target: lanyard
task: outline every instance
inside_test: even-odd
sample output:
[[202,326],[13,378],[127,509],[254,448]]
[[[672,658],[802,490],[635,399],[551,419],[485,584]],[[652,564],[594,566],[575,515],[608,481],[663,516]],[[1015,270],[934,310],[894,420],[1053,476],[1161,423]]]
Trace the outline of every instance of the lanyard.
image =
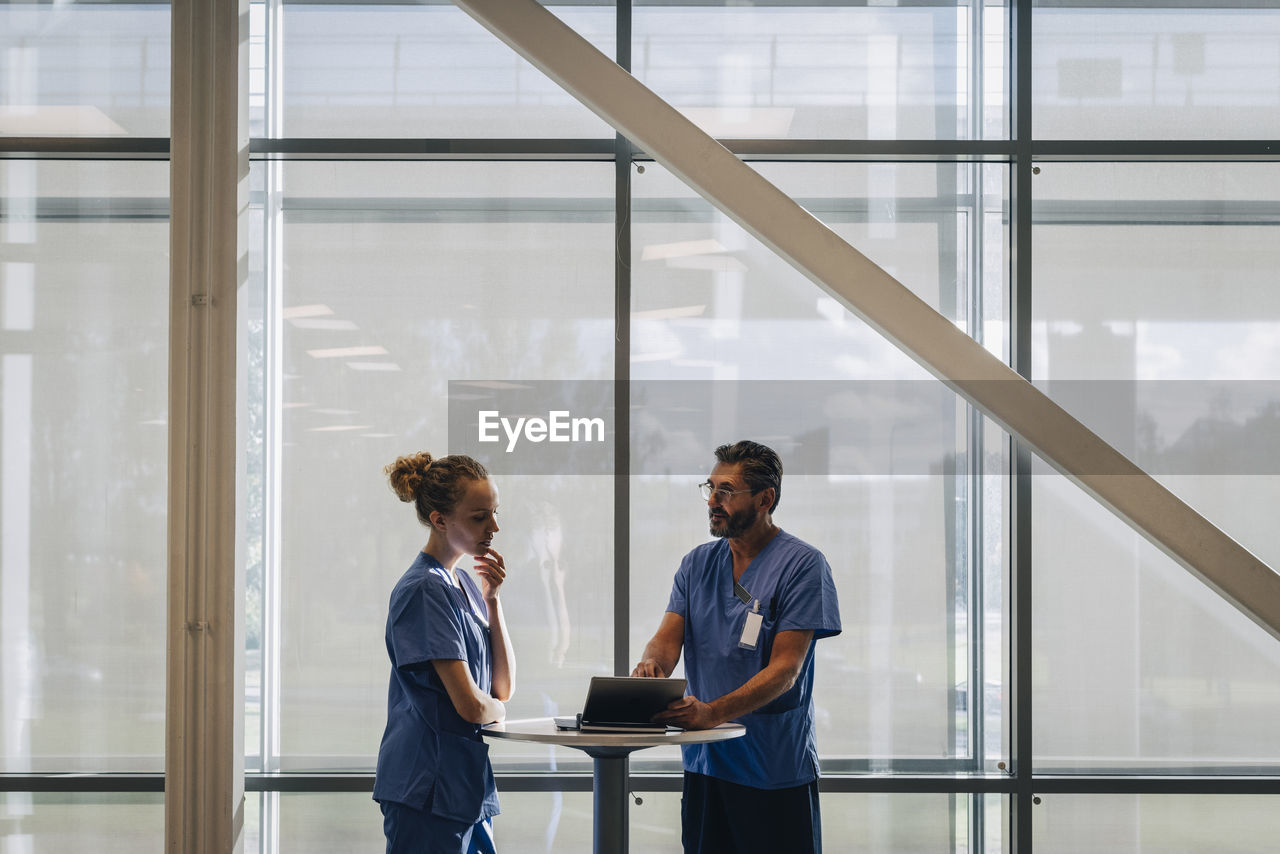
[[[750,593],[741,585],[735,581],[734,584],[734,595],[747,606],[751,606],[754,599]],[[769,617],[772,621],[776,616],[777,610],[777,597],[773,596],[769,603]]]

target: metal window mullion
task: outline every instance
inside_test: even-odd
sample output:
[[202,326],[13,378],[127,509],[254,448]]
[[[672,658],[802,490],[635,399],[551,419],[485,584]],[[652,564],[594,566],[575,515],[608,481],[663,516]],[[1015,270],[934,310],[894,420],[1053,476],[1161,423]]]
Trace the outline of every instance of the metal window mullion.
[[[283,530],[284,336],[284,162],[269,160],[262,164],[264,175],[264,349],[264,484],[265,494],[263,590],[262,694],[260,708],[262,772],[277,772],[282,769],[282,596],[283,582],[282,549]],[[266,138],[277,139],[284,135],[283,87],[284,0],[265,0],[265,58],[264,129]],[[262,794],[260,816],[260,854],[273,854],[280,850],[280,792],[269,791]]]
[[[267,191],[264,206],[264,356],[264,420],[263,464],[264,514],[263,535],[262,672],[260,705],[261,771],[273,773],[282,769],[281,754],[282,537],[283,499],[282,469],[283,461],[283,297],[281,283],[283,264],[281,164],[264,164]],[[264,854],[278,850],[278,796],[272,793],[263,799],[261,814],[261,849]]]
[[[985,450],[983,416],[973,407],[966,404],[968,438],[966,458],[970,461],[966,474],[967,582],[967,597],[969,666],[968,745],[974,769],[980,771],[985,762],[985,684],[984,647],[985,628],[983,475]],[[968,172],[971,191],[967,276],[969,335],[980,343],[984,343],[984,215],[983,168],[981,164],[970,164],[964,169]],[[983,139],[984,91],[984,0],[969,0],[968,33],[967,120],[968,140],[977,141]],[[983,793],[970,795],[968,830],[969,851],[979,854],[985,851],[985,814]]]
[[[1010,810],[1010,844],[1014,854],[1031,854],[1033,847],[1033,802],[1032,581],[1032,502],[1031,451],[1024,443],[1011,439],[1009,614],[1010,618],[1010,680],[1011,771],[1016,785]],[[1011,289],[1010,316],[1012,368],[1029,381],[1033,375],[1031,339],[1032,303],[1032,154],[1034,143],[1032,132],[1032,32],[1033,0],[1011,0],[1009,29],[1011,129],[1016,152],[1012,166],[1011,209]]]
[[986,0],[969,0],[970,7],[968,36],[969,52],[967,85],[968,111],[968,138],[975,141],[983,138],[984,124],[983,120],[984,112],[984,8]]
[[[981,771],[985,764],[985,670],[984,657],[985,623],[984,480],[985,462],[984,420],[978,409],[966,404],[968,435],[966,484],[967,494],[965,523],[967,530],[969,689],[968,725],[970,756],[975,771]],[[970,176],[971,198],[968,255],[968,300],[969,334],[980,343],[984,343],[984,217],[983,164],[972,164],[964,167]],[[981,793],[972,797],[969,820],[970,852],[984,852],[985,822]]]
[[[282,634],[283,405],[284,374],[283,357],[283,300],[282,285],[283,261],[282,164],[264,163],[266,190],[264,209],[264,349],[264,453],[263,467],[264,509],[262,667],[260,714],[262,772],[281,771],[281,657]],[[276,807],[278,799],[273,795],[263,800],[261,818],[261,840],[263,853],[277,851],[279,824]]]
[[[261,711],[262,739],[262,770],[268,772],[280,771],[280,687],[282,511],[283,403],[284,370],[283,357],[283,187],[282,164],[270,161],[263,164],[265,190],[264,213],[264,397],[264,483],[265,493],[263,596],[263,682]],[[283,0],[267,0],[265,123],[268,136],[273,136],[281,130],[280,89],[280,24]]]
[[[969,563],[958,545],[964,529],[958,519],[967,512],[967,501],[961,511],[967,480],[963,451],[968,443],[965,435],[967,423],[959,414],[967,407],[957,398],[958,404],[952,407],[954,431],[954,464],[944,466],[942,479],[945,537],[943,592],[944,638],[947,665],[946,716],[949,749],[954,749],[957,739],[955,714],[956,680],[960,665],[956,640],[956,593]],[[938,236],[937,250],[939,270],[951,270],[951,286],[941,288],[938,310],[957,323],[968,310],[966,272],[959,267],[958,249],[965,244],[961,235],[966,232],[961,201],[964,164],[944,161],[934,164],[936,194],[933,204]],[[960,9],[956,7],[945,24],[946,36],[934,40],[935,87],[939,91],[954,91],[957,87],[956,70],[960,69]],[[959,107],[953,100],[942,99],[934,108],[935,126],[948,135],[961,135]],[[948,850],[956,851],[958,794],[950,793],[948,797]],[[894,199],[895,215],[899,204]]]
[[[618,675],[630,673],[630,417],[631,215],[631,175],[633,148],[627,139],[618,133],[615,144],[615,316],[614,383],[615,439],[614,481],[613,654],[613,672]],[[630,0],[618,0],[616,7],[616,61],[625,70],[631,66],[631,24],[632,10]]]
[[[965,473],[967,549],[968,681],[968,746],[973,769],[980,772],[985,763],[985,682],[984,649],[985,629],[983,476],[985,468],[984,418],[976,408],[966,403],[968,468]],[[969,209],[966,309],[969,335],[980,343],[984,343],[984,199],[982,163],[973,163],[962,167],[969,177],[971,203]],[[967,68],[967,131],[970,142],[983,139],[984,91],[984,0],[970,0],[967,39],[969,50]],[[985,852],[985,814],[984,793],[976,792],[969,797],[968,850],[975,852]]]

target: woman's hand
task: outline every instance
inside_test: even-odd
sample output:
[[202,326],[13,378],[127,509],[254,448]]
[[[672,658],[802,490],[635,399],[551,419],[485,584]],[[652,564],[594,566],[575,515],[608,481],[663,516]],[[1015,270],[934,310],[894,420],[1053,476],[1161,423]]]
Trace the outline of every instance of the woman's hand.
[[491,548],[486,548],[483,553],[474,555],[475,563],[473,569],[479,579],[482,596],[487,601],[496,600],[499,589],[506,577],[506,572],[504,560],[501,554]]
[[491,648],[493,654],[491,693],[496,700],[506,702],[513,695],[515,679],[515,657],[507,631],[498,592],[506,577],[505,563],[501,554],[491,548],[486,547],[474,556],[475,563],[473,570],[479,579],[480,590],[488,612]]

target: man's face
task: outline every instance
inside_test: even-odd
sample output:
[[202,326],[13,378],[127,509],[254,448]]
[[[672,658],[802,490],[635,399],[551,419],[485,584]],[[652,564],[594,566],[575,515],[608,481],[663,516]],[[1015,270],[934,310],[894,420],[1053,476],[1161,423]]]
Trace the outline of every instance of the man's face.
[[[740,472],[740,464],[718,463],[708,479],[714,491],[708,501],[709,529],[712,536],[723,538],[740,537],[756,523],[759,512],[754,498]],[[728,497],[722,497],[720,493],[736,493]]]

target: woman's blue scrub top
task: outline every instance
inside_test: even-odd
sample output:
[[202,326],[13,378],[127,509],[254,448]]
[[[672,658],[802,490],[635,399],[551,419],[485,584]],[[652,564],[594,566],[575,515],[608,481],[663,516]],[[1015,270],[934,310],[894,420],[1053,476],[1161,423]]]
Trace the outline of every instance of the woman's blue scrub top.
[[[774,637],[782,630],[813,630],[815,641],[841,632],[837,598],[830,566],[819,550],[781,530],[750,563],[738,582],[752,597],[749,605],[735,595],[731,551],[724,538],[699,546],[686,555],[677,571],[667,609],[684,618],[684,661],[689,694],[706,703],[736,690],[768,665]],[[765,790],[808,784],[819,775],[813,710],[814,646],[811,642],[796,683],[784,694],[753,712],[735,720],[747,727],[744,737],[700,745],[682,745],[685,770]],[[758,600],[763,621],[754,650],[740,647],[744,622]]]
[[472,679],[482,691],[490,692],[492,678],[490,632],[480,591],[467,572],[457,572],[464,589],[455,587],[446,568],[422,551],[391,592],[385,639],[392,666],[389,686],[387,723],[379,752],[373,797],[377,801],[395,801],[419,810],[427,808],[440,817],[471,824],[499,813],[496,787],[488,757],[488,746],[479,735],[479,726],[460,718],[430,660],[447,659],[466,661]]

